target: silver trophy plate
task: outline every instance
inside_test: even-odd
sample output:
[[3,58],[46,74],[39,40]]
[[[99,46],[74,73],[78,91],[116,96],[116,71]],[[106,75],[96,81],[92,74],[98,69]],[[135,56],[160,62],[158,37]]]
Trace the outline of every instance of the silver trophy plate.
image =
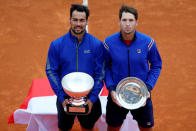
[[129,77],[122,79],[118,84],[116,90],[116,98],[119,103],[123,107],[127,109],[132,110],[140,108],[141,106],[145,104],[148,95],[148,91],[146,86],[143,81],[138,78],[134,77]]

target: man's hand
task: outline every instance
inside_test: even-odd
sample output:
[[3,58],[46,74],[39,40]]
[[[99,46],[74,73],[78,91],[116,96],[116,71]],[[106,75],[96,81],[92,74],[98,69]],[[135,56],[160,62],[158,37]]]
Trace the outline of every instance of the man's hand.
[[122,107],[120,103],[117,101],[116,96],[116,92],[115,91],[111,91],[111,97],[114,103],[115,103],[119,106]]
[[68,103],[68,99],[65,99],[62,104],[63,107],[65,111],[67,111],[67,107],[66,106]]
[[89,110],[87,114],[90,114],[93,104],[89,98],[84,105],[88,105]]
[[148,90],[147,98],[145,102],[142,106],[143,108],[146,104],[147,99],[151,98],[150,97],[150,92]]

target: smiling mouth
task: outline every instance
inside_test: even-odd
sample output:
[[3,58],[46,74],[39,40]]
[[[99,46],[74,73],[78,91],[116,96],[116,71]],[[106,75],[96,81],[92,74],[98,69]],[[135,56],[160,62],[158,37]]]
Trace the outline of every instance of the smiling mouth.
[[75,28],[76,31],[81,31],[83,29],[80,27]]
[[71,30],[76,34],[82,34],[84,32],[82,28],[75,28]]
[[81,29],[83,27],[79,26],[74,27],[77,28],[75,29],[80,28]]

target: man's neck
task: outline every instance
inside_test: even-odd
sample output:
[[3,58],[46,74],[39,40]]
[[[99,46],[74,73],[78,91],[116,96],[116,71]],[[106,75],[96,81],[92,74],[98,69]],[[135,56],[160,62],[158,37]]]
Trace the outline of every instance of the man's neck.
[[85,31],[84,32],[80,34],[75,34],[71,29],[71,34],[77,38],[80,44],[80,42],[81,42],[84,35]]
[[131,42],[134,38],[135,32],[128,34],[122,33],[122,36],[123,40],[131,40]]

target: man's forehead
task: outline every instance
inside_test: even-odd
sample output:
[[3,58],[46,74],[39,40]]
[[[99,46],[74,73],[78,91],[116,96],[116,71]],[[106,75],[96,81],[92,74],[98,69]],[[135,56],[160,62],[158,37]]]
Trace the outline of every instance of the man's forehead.
[[135,19],[135,16],[131,13],[127,12],[123,12],[122,15],[121,19]]
[[72,12],[72,18],[82,19],[86,19],[86,13],[85,12],[81,12],[76,10]]

